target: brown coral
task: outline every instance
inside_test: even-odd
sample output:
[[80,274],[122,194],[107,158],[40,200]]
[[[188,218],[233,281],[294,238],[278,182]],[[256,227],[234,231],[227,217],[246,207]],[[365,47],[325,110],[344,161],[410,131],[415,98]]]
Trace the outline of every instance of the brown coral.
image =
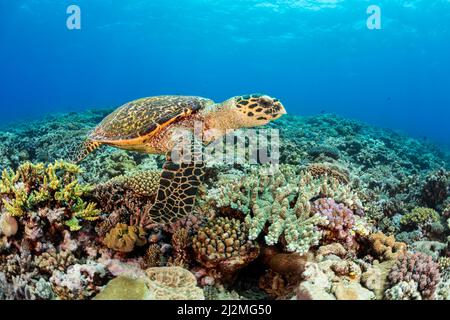
[[159,186],[159,181],[160,171],[140,171],[131,175],[116,177],[105,183],[97,185],[92,193],[93,197],[101,209],[111,214],[96,227],[97,231],[101,236],[105,234],[118,223],[127,223],[131,220],[133,225],[138,225],[144,228],[148,223],[148,213]]
[[170,262],[170,265],[183,267],[187,265],[188,261],[188,254],[187,250],[190,243],[190,240],[188,230],[184,228],[181,228],[175,232],[172,237],[172,245],[174,253],[173,257]]
[[401,242],[396,242],[394,235],[387,236],[381,232],[377,232],[379,233],[374,233],[369,236],[368,239],[370,241],[372,250],[375,255],[380,261],[395,260],[400,256],[405,254],[407,247],[405,243]]
[[141,246],[145,245],[147,241],[145,237],[145,232],[142,227],[133,226],[129,226],[123,223],[119,223],[106,235],[103,241],[107,247],[116,251],[123,252],[131,252],[135,246]]
[[258,284],[259,288],[268,294],[273,297],[280,297],[286,294],[287,289],[287,285],[286,281],[283,276],[269,269],[264,275],[259,278]]
[[150,197],[156,194],[159,187],[160,173],[159,171],[141,171],[124,177],[123,184],[125,188],[133,192],[137,196],[146,197]]
[[198,261],[208,268],[218,268],[224,274],[232,274],[237,270],[243,267],[256,258],[259,253],[258,245],[248,239],[248,231],[244,222],[234,219],[220,217],[210,221],[204,227],[200,229],[197,235],[193,239],[193,248]]
[[149,246],[149,247],[146,251],[144,258],[144,268],[146,268],[159,267],[161,263],[161,251],[160,247],[156,244],[153,244]]
[[331,166],[326,164],[320,163],[313,163],[308,166],[307,170],[313,177],[318,178],[325,176],[332,178],[333,178],[344,184],[348,184],[350,181],[348,174],[348,173],[344,172],[335,166]]
[[50,252],[45,252],[40,255],[35,257],[35,261],[34,262],[36,266],[40,271],[40,272],[48,274],[52,274],[54,270],[64,271],[71,265],[77,263],[77,260],[73,254],[69,251],[63,251],[59,252],[53,251],[48,251]]

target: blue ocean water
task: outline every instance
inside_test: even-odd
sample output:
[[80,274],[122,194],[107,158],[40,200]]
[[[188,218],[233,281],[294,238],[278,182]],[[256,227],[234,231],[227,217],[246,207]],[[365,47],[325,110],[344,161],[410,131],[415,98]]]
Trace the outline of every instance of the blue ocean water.
[[[329,112],[397,130],[450,145],[450,0],[310,0],[153,0],[149,1],[137,0],[32,0],[20,1],[0,0],[0,93],[1,123],[19,119],[33,118],[57,111],[74,111],[97,107],[114,107],[139,97],[166,94],[200,95],[220,101],[239,94],[263,92],[281,99],[290,113],[304,115]],[[81,29],[69,30],[66,23],[69,16],[67,9],[71,4],[80,7]],[[366,9],[375,4],[380,10],[381,29],[368,29],[367,20],[371,15]]]

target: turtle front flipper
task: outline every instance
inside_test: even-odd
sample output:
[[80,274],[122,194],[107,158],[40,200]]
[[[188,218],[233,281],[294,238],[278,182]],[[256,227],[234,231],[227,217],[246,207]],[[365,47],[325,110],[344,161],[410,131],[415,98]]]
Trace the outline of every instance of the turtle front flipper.
[[87,139],[77,148],[74,149],[69,156],[69,161],[74,163],[76,164],[82,161],[90,154],[100,147],[102,143]]
[[188,215],[192,212],[198,190],[202,182],[205,171],[205,165],[203,161],[198,161],[193,152],[192,161],[174,161],[168,152],[161,176],[159,188],[155,202],[150,211],[150,218],[153,222],[160,223],[172,223]]

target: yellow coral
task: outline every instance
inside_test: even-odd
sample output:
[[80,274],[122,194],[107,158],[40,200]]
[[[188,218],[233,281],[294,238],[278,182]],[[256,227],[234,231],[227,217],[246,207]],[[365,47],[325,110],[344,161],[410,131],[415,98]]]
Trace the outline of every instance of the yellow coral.
[[370,235],[368,239],[371,243],[372,249],[377,257],[382,261],[392,260],[396,260],[400,256],[406,254],[407,247],[405,243],[401,242],[396,242],[394,236],[385,236],[382,232],[378,232]]
[[131,252],[135,246],[142,246],[146,244],[146,236],[145,232],[142,227],[133,226],[129,226],[123,223],[119,223],[106,235],[103,241],[107,247],[116,251],[123,252]]
[[406,214],[401,218],[400,223],[404,225],[412,225],[420,227],[439,221],[440,218],[438,213],[434,209],[421,207],[416,207],[411,212]]
[[91,220],[95,220],[100,213],[95,207],[95,203],[87,203],[81,198],[93,189],[88,185],[83,185],[78,182],[77,175],[82,171],[79,167],[73,164],[62,161],[57,161],[52,164],[45,165],[42,163],[34,164],[27,162],[21,165],[16,171],[8,170],[4,170],[0,182],[0,197],[7,212],[12,216],[21,216],[40,208],[66,208],[67,217],[65,224],[69,226],[71,230],[79,230],[78,219]]

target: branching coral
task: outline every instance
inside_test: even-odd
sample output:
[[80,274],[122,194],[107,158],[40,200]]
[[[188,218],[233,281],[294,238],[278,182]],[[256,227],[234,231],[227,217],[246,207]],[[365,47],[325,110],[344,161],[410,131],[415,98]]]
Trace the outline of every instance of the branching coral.
[[385,291],[385,298],[388,300],[422,300],[422,297],[418,290],[418,285],[416,281],[411,280],[409,281],[402,281],[390,288]]
[[450,193],[450,173],[442,169],[429,175],[426,179],[425,183],[422,189],[421,196],[421,201],[427,206],[432,208],[436,208],[437,206],[441,205]]
[[161,257],[162,253],[161,252],[161,248],[156,244],[151,244],[147,249],[144,258],[144,264],[145,268],[160,267],[161,261]]
[[313,212],[322,217],[325,217],[327,221],[319,227],[324,231],[322,240],[326,243],[340,242],[346,245],[347,248],[352,248],[356,247],[355,234],[354,230],[355,222],[354,216],[352,211],[344,205],[336,203],[333,199],[325,198],[317,199],[313,204]]
[[147,224],[149,216],[148,212],[150,209],[159,186],[160,171],[138,171],[131,174],[117,177],[112,179],[105,183],[100,184],[95,187],[92,193],[93,197],[103,211],[110,213],[106,218],[97,225],[96,229],[100,236],[104,236],[108,232],[118,223],[125,223],[144,227]]
[[424,227],[433,223],[438,222],[440,218],[438,213],[433,209],[429,208],[417,207],[412,210],[411,212],[406,214],[401,218],[400,223],[404,225],[409,225],[417,227]]
[[246,225],[238,220],[220,217],[210,221],[203,227],[199,231],[192,241],[195,254],[198,261],[208,268],[216,268],[224,274],[232,274],[239,269],[243,267],[253,260],[258,256],[259,249],[256,243],[248,239],[248,233]]
[[37,164],[33,164],[28,162],[20,166],[16,171],[9,170],[4,170],[0,182],[0,196],[2,199],[5,210],[12,216],[25,218],[32,212],[42,208],[47,208],[55,209],[64,208],[64,223],[73,231],[79,230],[82,227],[78,224],[83,220],[96,220],[101,212],[95,208],[95,203],[85,202],[84,198],[91,190],[91,186],[80,184],[76,178],[80,173],[80,168],[76,165],[61,161],[57,161],[47,166],[41,163]]
[[209,191],[208,199],[217,207],[230,207],[246,214],[246,221],[249,226],[249,239],[256,239],[268,223],[269,226],[265,238],[266,244],[271,245],[278,243],[282,235],[287,244],[287,250],[305,253],[312,246],[318,244],[321,234],[316,225],[324,222],[326,218],[311,214],[311,205],[310,201],[316,197],[330,197],[352,209],[358,210],[362,208],[359,198],[347,185],[342,185],[338,180],[326,176],[315,179],[308,171],[299,172],[292,166],[283,165],[273,171],[266,167],[253,169],[245,176],[236,174],[219,176],[218,186]]
[[173,257],[170,262],[171,265],[175,266],[186,267],[189,261],[188,252],[188,247],[190,244],[191,239],[190,239],[188,230],[184,228],[179,228],[181,229],[176,230],[172,236]]
[[54,250],[52,251],[45,252],[40,255],[35,257],[34,262],[36,266],[40,271],[41,273],[46,274],[52,274],[56,270],[63,272],[70,266],[78,262],[77,260],[71,251],[64,251],[58,252]]
[[137,246],[142,246],[146,244],[146,234],[142,227],[130,226],[125,224],[119,223],[106,235],[103,241],[110,249],[121,252],[131,252]]
[[99,280],[107,276],[107,273],[104,265],[89,260],[86,264],[76,264],[69,267],[65,273],[58,270],[54,271],[50,279],[53,289],[61,300],[75,300],[91,298],[94,295],[99,292],[101,288],[98,284]]
[[412,280],[418,284],[418,289],[424,299],[430,299],[433,295],[440,278],[439,265],[433,261],[432,257],[421,253],[415,253],[413,254],[409,253],[400,257],[399,258],[389,274],[389,281],[392,286],[404,281],[408,282]]

